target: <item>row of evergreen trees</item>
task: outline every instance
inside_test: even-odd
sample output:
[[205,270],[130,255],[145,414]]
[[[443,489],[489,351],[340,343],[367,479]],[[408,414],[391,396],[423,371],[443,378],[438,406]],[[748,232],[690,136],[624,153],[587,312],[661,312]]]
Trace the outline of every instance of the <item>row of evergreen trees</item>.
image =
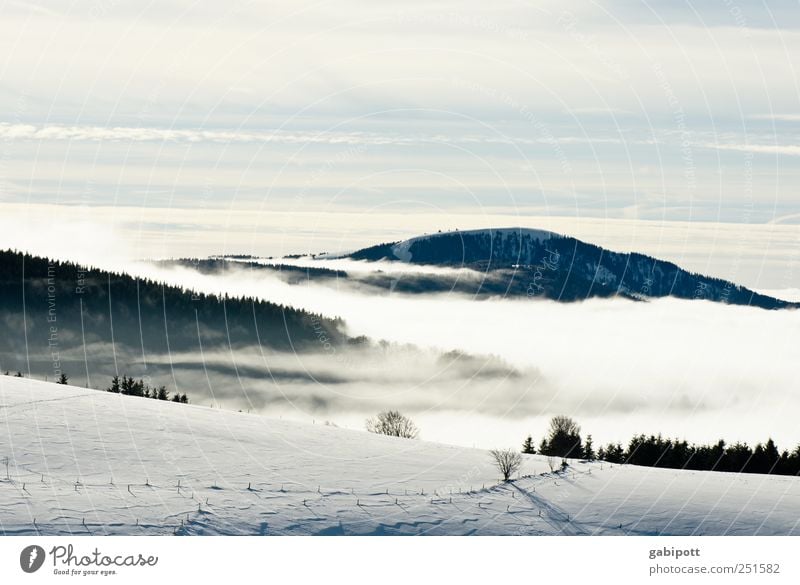
[[[595,452],[591,435],[582,440],[580,427],[571,417],[557,416],[551,420],[548,435],[539,444],[538,453],[547,456],[593,460],[597,459],[614,463],[666,468],[789,475],[800,475],[800,444],[791,453],[787,450],[780,451],[771,437],[765,444],[758,443],[754,448],[741,442],[730,445],[721,440],[712,445],[689,444],[686,440],[675,440],[653,435],[648,436],[641,434],[633,437],[625,448],[621,443],[611,443],[600,448]],[[532,437],[528,435],[523,444],[522,453],[532,454],[537,453]]]
[[119,394],[164,400],[168,400],[185,404],[189,402],[186,394],[175,393],[170,400],[170,394],[165,385],[157,387],[152,387],[142,379],[137,380],[131,377],[125,376],[113,376],[111,384],[105,391]]
[[[67,385],[69,378],[65,373],[61,373],[55,383],[63,385]],[[21,371],[17,371],[13,376],[14,377],[22,378],[24,376]],[[7,369],[3,374],[9,377],[10,373]],[[44,380],[47,381],[47,379]]]
[[597,458],[605,461],[663,468],[702,470],[788,475],[800,475],[800,444],[791,453],[787,450],[781,451],[770,437],[765,443],[758,443],[753,449],[746,443],[739,442],[729,445],[723,439],[712,445],[702,445],[690,444],[684,440],[665,439],[661,435],[653,436],[638,435],[631,439],[626,450],[619,444],[610,444],[598,450]]
[[[112,379],[111,384],[105,391],[122,394],[169,401],[168,400],[178,403],[188,404],[189,400],[186,394],[175,393],[170,399],[170,393],[164,385],[157,387],[152,387],[143,380],[125,376],[120,377],[115,375]],[[57,384],[68,385],[69,378],[65,373],[61,373],[56,382]],[[25,377],[22,373],[18,371],[13,377]],[[5,375],[10,375],[9,371],[5,371]]]

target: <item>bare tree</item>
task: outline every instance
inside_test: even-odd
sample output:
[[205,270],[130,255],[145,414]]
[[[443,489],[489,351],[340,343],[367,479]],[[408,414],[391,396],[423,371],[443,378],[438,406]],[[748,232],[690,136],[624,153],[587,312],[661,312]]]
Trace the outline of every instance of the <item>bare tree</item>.
[[414,439],[419,436],[419,430],[413,422],[409,418],[397,411],[391,411],[382,412],[366,421],[366,429],[370,432],[389,436]]
[[551,456],[547,458],[547,462],[550,469],[551,473],[555,471],[557,462],[556,458]]
[[522,462],[522,458],[520,454],[511,449],[502,449],[504,450],[492,449],[490,453],[498,469],[503,476],[504,481],[508,481],[515,472],[519,470]]

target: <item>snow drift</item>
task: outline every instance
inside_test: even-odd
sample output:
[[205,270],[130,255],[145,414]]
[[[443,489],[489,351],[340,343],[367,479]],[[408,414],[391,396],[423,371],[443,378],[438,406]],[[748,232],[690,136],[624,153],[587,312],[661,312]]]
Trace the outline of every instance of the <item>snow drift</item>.
[[0,467],[0,533],[7,535],[156,534],[533,534],[782,534],[800,534],[800,482],[799,478],[666,470],[573,461],[566,473],[551,473],[544,457],[526,456],[520,478],[506,484],[498,483],[487,451],[371,435],[322,425],[306,425],[246,414],[119,395],[16,378],[0,377],[0,456],[7,458],[7,470]]

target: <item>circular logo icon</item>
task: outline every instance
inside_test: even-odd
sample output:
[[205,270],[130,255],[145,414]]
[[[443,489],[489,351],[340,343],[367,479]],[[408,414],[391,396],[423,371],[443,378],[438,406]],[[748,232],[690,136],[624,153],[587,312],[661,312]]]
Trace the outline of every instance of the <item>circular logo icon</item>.
[[45,560],[45,552],[43,548],[37,545],[30,545],[23,549],[20,555],[20,565],[23,571],[27,573],[33,573],[40,569]]

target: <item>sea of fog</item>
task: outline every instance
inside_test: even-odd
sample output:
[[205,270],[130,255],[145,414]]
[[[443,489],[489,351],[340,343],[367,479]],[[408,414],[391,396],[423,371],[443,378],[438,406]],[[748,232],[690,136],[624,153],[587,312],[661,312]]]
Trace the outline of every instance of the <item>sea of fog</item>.
[[[291,286],[269,271],[242,269],[218,275],[203,275],[189,269],[136,264],[129,267],[130,272],[206,292],[253,296],[345,319],[348,333],[391,342],[379,351],[362,352],[331,349],[321,341],[318,352],[278,356],[258,352],[236,355],[179,356],[188,376],[194,365],[246,364],[261,375],[239,381],[239,390],[218,391],[215,400],[224,395],[225,407],[255,409],[269,415],[362,428],[365,417],[384,408],[399,408],[414,417],[425,439],[472,446],[517,445],[530,433],[538,442],[553,414],[571,414],[597,443],[627,440],[633,433],[659,433],[692,441],[743,440],[754,442],[774,438],[780,446],[792,447],[800,443],[795,414],[800,410],[800,363],[795,358],[800,334],[800,311],[771,311],[706,302],[664,299],[647,302],[599,299],[570,304],[528,299],[475,300],[454,294],[415,296],[368,292],[341,281],[330,286],[308,283]],[[294,369],[308,373],[306,381],[270,375]],[[200,379],[197,391],[214,395],[214,384]]]

